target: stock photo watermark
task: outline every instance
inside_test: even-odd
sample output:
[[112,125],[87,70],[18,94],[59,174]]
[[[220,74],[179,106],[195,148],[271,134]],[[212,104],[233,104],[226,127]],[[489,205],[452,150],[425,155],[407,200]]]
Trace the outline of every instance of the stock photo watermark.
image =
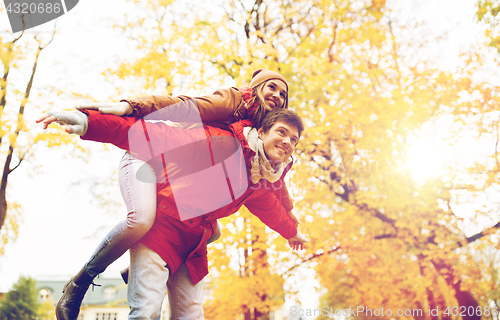
[[426,311],[422,309],[398,309],[394,310],[389,308],[370,308],[366,306],[361,306],[351,307],[344,309],[335,309],[332,307],[325,306],[321,308],[299,308],[294,306],[289,309],[292,316],[320,316],[332,318],[340,318],[364,316],[374,317],[391,317],[395,316],[402,317],[423,317],[425,314],[434,317],[441,315],[458,317],[456,316],[479,316],[483,315],[488,316],[492,315],[496,316],[500,313],[496,307],[482,307],[448,306],[444,308],[435,307],[435,308],[428,307]]
[[4,5],[13,33],[15,33],[27,30],[53,20],[67,13],[71,10],[78,4],[79,0],[4,0]]
[[168,180],[180,219],[184,221],[217,210],[234,201],[245,193],[249,187],[247,177],[248,173],[242,147],[239,140],[233,137],[225,136],[218,136],[214,139],[208,137],[202,122],[198,107],[194,99],[178,102],[174,107],[183,110],[182,114],[186,114],[185,123],[189,123],[190,130],[176,130],[174,139],[168,144],[161,143],[162,139],[157,137],[153,132],[149,132],[146,121],[159,121],[168,120],[160,110],[148,115],[133,125],[129,131],[128,138],[131,153],[137,156],[155,169],[156,176],[147,175],[148,170],[138,170],[136,177],[140,181],[152,183],[162,183]]

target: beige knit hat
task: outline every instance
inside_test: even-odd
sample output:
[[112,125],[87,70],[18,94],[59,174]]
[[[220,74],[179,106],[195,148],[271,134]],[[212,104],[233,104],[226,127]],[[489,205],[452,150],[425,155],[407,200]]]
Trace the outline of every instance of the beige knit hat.
[[254,88],[264,82],[272,79],[276,79],[281,81],[285,83],[287,92],[287,96],[285,100],[284,107],[284,108],[288,108],[288,84],[286,80],[283,76],[276,72],[271,71],[266,69],[258,69],[252,74],[252,79],[250,83],[250,88]]

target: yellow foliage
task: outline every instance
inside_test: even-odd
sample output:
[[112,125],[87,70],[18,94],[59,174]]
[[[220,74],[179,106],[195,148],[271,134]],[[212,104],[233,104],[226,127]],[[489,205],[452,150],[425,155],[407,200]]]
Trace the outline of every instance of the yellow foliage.
[[18,235],[19,230],[19,226],[22,220],[21,215],[22,212],[21,207],[18,203],[8,203],[8,210],[9,214],[8,214],[4,223],[2,229],[0,229],[0,255],[3,255],[5,252],[5,246],[10,242],[15,241]]
[[21,216],[20,204],[10,204],[7,195],[9,175],[25,161],[33,161],[35,146],[55,147],[65,144],[70,144],[82,150],[76,143],[77,139],[65,133],[60,129],[50,129],[42,132],[41,125],[35,124],[33,120],[25,121],[25,110],[38,107],[31,101],[30,95],[36,82],[34,64],[39,63],[39,54],[50,43],[52,35],[27,34],[23,33],[19,34],[3,33],[0,37],[0,155],[2,161],[1,165],[3,169],[0,190],[0,227],[0,255],[3,254],[7,243],[16,239]]
[[[186,14],[173,12],[171,2],[148,1],[154,11],[172,15],[167,21],[153,13],[140,18],[156,26],[146,33],[139,23],[128,26],[143,35],[138,41],[142,56],[138,59],[123,63],[120,68],[109,72],[122,78],[135,77],[144,82],[144,91],[169,94],[176,90],[209,93],[229,78],[239,86],[248,84],[253,70],[262,67],[280,72],[289,82],[290,107],[303,117],[307,127],[297,148],[295,168],[289,176],[289,188],[296,200],[297,211],[303,221],[301,229],[312,239],[305,252],[290,254],[282,241],[266,231],[258,221],[244,212],[224,219],[223,239],[210,248],[210,266],[219,276],[215,283],[215,299],[206,306],[207,317],[217,319],[236,319],[253,308],[265,312],[281,304],[269,298],[282,296],[284,279],[295,264],[314,268],[320,282],[328,291],[322,300],[323,305],[344,308],[355,305],[392,309],[423,308],[456,304],[452,287],[467,274],[470,279],[482,279],[471,255],[460,256],[455,250],[469,243],[450,204],[466,197],[457,196],[460,180],[477,173],[474,182],[461,185],[474,196],[498,183],[498,168],[491,165],[498,157],[498,148],[489,162],[480,162],[467,168],[452,168],[447,177],[428,178],[423,184],[415,182],[408,166],[408,139],[426,123],[442,116],[452,116],[457,133],[472,127],[480,134],[492,136],[499,121],[481,121],[481,117],[492,120],[500,105],[498,87],[473,82],[475,68],[481,67],[480,58],[464,62],[464,69],[452,74],[428,67],[426,61],[418,61],[418,53],[430,46],[424,41],[415,44],[395,36],[403,27],[388,23],[392,18],[384,0],[368,1],[323,1],[302,1],[257,3],[251,9],[232,2],[225,6],[225,15],[206,13],[194,17],[186,24]],[[474,293],[480,287],[464,280],[463,289]],[[478,99],[465,99],[478,94]]]

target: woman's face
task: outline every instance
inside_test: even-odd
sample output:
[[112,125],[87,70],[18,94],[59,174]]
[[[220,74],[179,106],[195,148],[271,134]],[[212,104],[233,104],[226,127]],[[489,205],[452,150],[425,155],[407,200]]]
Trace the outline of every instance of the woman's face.
[[286,84],[279,80],[268,80],[262,88],[262,95],[264,99],[263,106],[267,112],[277,108],[282,108],[286,98],[287,94],[287,89]]
[[298,131],[296,127],[283,122],[276,122],[268,132],[264,133],[262,129],[258,129],[259,137],[263,143],[263,147],[267,158],[273,164],[285,162],[293,152],[295,147],[299,140]]

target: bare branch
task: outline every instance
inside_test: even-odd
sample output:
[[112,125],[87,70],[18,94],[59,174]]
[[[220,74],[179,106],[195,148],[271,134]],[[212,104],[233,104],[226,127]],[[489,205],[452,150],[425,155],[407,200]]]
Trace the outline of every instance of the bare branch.
[[332,51],[334,46],[336,42],[337,33],[338,25],[339,22],[337,20],[337,24],[336,22],[335,25],[333,29],[333,32],[332,41],[328,49],[329,62],[332,63],[334,59],[334,56]]
[[498,154],[499,152],[498,145],[499,147],[500,133],[500,122],[497,122],[496,131],[496,135],[495,152],[495,160],[497,168],[499,168],[499,158]]
[[459,246],[461,247],[465,245],[473,242],[486,236],[490,235],[494,233],[498,230],[500,229],[500,221],[493,226],[485,230],[474,235],[465,239],[466,241],[466,243],[460,243]]
[[9,170],[9,174],[13,172],[11,171],[13,171],[18,168],[24,159],[24,157],[21,157],[19,160],[18,164],[14,167]]
[[284,275],[288,274],[295,269],[304,263],[308,262],[322,256],[330,254],[335,252],[341,250],[341,247],[335,247],[325,252],[325,251],[318,253],[313,254],[300,262],[294,265],[285,271],[283,274]]

